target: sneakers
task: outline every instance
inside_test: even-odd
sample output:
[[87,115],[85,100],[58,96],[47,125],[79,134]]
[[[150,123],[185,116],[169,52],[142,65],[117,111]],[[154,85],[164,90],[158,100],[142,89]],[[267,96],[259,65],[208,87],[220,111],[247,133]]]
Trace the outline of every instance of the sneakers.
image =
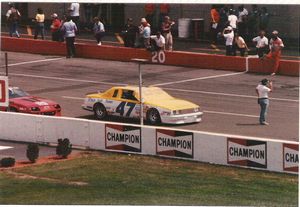
[[96,45],[101,46],[103,44],[100,42]]
[[264,125],[268,125],[270,124],[266,122],[262,122],[259,124]]
[[277,74],[273,72],[271,75],[271,76],[275,76]]

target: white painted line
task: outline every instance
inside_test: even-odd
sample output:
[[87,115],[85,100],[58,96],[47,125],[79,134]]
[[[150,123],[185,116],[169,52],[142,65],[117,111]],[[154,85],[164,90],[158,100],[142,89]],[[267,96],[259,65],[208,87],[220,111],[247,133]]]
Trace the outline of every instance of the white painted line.
[[0,150],[4,150],[13,148],[14,147],[4,146],[0,146]]
[[[30,61],[22,62],[18,63],[8,64],[9,68],[11,66],[15,66],[29,64],[42,62],[55,61],[62,59],[65,59],[65,57],[58,57],[60,58],[45,59]],[[5,67],[5,65],[0,66],[3,67]]]
[[67,96],[63,96],[61,97],[67,99],[79,100],[83,100],[86,98],[76,97]]
[[223,115],[238,116],[247,117],[254,118],[258,118],[260,117],[255,115],[241,114],[235,113],[223,112],[211,111],[207,111],[205,110],[202,112],[207,113],[219,114]]
[[[164,90],[176,91],[183,92],[194,93],[198,93],[214,95],[226,96],[235,97],[246,98],[250,98],[257,99],[257,96],[244,95],[238,94],[223,93],[213,92],[205,91],[189,90],[181,89],[169,88],[165,88],[163,87]],[[300,100],[292,99],[275,98],[270,98],[270,100],[283,101],[291,102],[295,102],[298,103],[299,101]]]
[[[129,84],[126,84],[121,83],[105,82],[97,81],[85,80],[79,79],[65,78],[49,76],[42,76],[26,74],[13,73],[9,73],[10,75],[24,77],[28,77],[37,78],[53,80],[70,81],[76,82],[91,83],[101,84],[112,85],[120,85],[125,86]],[[0,74],[4,74],[5,73],[0,73]]]
[[156,84],[150,86],[161,86],[174,84],[188,82],[200,80],[203,80],[216,78],[230,76],[238,75],[247,73],[245,72],[239,72],[237,73],[230,73],[226,74],[218,75],[203,77],[196,78],[183,80],[170,82],[166,83]]

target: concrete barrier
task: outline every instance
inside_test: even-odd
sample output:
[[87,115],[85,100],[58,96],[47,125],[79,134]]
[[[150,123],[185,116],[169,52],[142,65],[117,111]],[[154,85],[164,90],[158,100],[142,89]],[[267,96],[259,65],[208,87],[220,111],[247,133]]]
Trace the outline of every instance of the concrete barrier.
[[[121,61],[130,61],[134,58],[148,59],[150,62],[171,65],[193,67],[205,69],[215,69],[235,71],[246,71],[246,58],[240,57],[232,57],[221,55],[204,54],[188,52],[166,52],[160,56],[160,54],[148,52],[144,49],[129,48],[114,46],[100,46],[88,44],[76,44],[77,56],[79,57]],[[1,50],[17,52],[23,52],[50,55],[66,55],[66,51],[65,44],[63,43],[41,40],[14,38],[2,36],[1,39]],[[266,73],[271,74],[272,62],[270,61],[262,61],[257,58],[249,59],[248,72]],[[299,76],[300,61],[281,60],[280,63],[279,74],[294,76]]]
[[68,138],[73,145],[84,147],[96,150],[112,151],[128,153],[135,153],[139,154],[197,161],[216,164],[248,168],[252,168],[261,170],[297,174],[299,163],[299,143],[281,140],[275,140],[234,135],[221,134],[198,131],[175,130],[171,128],[156,127],[104,122],[62,117],[53,117],[25,114],[4,112],[0,112],[0,140],[6,140],[28,142],[51,143],[57,143],[57,139],[62,138]]

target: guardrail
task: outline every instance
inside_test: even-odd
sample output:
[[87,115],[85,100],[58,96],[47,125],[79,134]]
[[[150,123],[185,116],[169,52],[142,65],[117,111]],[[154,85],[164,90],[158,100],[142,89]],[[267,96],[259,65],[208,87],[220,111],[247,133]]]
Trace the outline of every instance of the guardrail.
[[297,174],[299,163],[299,143],[290,141],[266,139],[254,137],[250,137],[195,131],[182,130],[160,127],[145,126],[126,124],[102,122],[98,121],[61,117],[51,117],[26,114],[4,112],[0,112],[0,140],[45,143],[57,143],[57,139],[62,138],[68,138],[73,145],[99,150],[141,154],[204,162],[208,163],[249,168],[252,168],[261,170]]
[[[243,72],[241,71],[246,71],[250,72],[265,73],[272,74],[272,61],[262,61],[257,58],[250,58],[248,64],[246,58],[240,57],[233,57],[221,55],[205,54],[178,51],[159,53],[152,53],[143,49],[130,48],[114,46],[100,46],[80,43],[82,44],[76,44],[77,56],[85,58],[93,58],[120,61],[130,61],[134,58],[147,59],[151,62],[169,65],[195,67],[205,69],[217,69]],[[16,38],[1,36],[1,50],[17,52],[21,52],[51,55],[66,55],[66,49],[64,43],[43,40],[39,40]],[[282,60],[280,62],[279,74],[284,75],[299,76],[300,61]]]

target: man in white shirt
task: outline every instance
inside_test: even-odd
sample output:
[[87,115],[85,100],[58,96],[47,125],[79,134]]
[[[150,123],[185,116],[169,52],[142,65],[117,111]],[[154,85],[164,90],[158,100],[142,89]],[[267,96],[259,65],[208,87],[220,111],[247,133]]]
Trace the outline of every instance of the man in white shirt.
[[256,43],[256,47],[257,55],[258,55],[260,59],[261,58],[265,55],[263,54],[267,54],[269,49],[268,48],[268,40],[265,36],[265,32],[264,31],[260,31],[259,36],[256,37],[251,40],[255,43]]
[[225,41],[226,49],[226,55],[228,56],[232,56],[233,50],[233,45],[234,35],[233,28],[231,26],[227,26],[229,27],[226,27],[223,31],[222,35],[224,36],[226,43]]
[[155,43],[151,45],[153,45],[153,49],[156,51],[163,50],[165,49],[165,40],[164,36],[161,35],[161,32],[157,32],[157,34],[156,35],[152,35],[150,36],[151,40],[155,40],[153,42]]
[[228,22],[230,27],[231,26],[235,31],[237,27],[237,21],[238,19],[236,15],[234,15],[234,12],[231,8],[229,11]]
[[78,3],[71,3],[71,4],[68,10],[73,22],[75,23],[78,29],[78,33],[79,31],[79,24],[80,16],[79,18],[80,14],[80,4]]
[[261,108],[259,121],[261,125],[269,125],[266,121],[266,117],[269,105],[269,100],[268,93],[273,91],[273,86],[272,82],[266,79],[263,79],[260,84],[256,87],[256,92],[258,96],[258,104],[259,104]]

